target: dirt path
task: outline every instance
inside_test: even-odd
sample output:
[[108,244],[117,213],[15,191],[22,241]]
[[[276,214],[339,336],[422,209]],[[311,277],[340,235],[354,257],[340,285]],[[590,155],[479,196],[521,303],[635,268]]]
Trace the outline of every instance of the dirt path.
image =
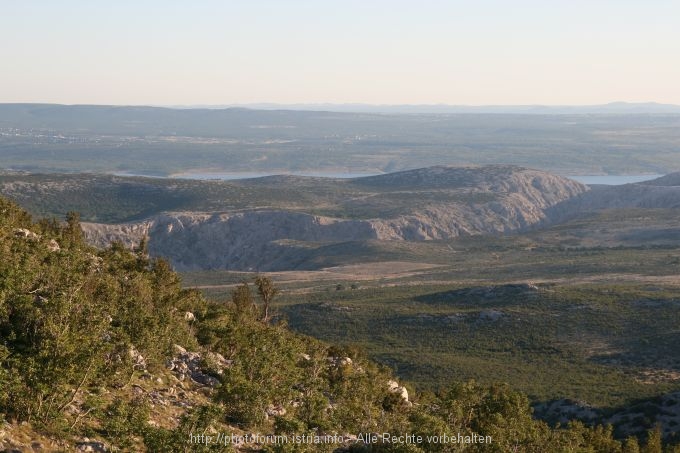
[[[313,283],[318,284],[287,291],[294,293],[309,292],[321,287],[326,287],[328,282],[350,281],[363,282],[370,282],[379,287],[386,287],[406,285],[410,286],[424,284],[420,281],[403,281],[403,279],[436,273],[447,266],[425,263],[393,261],[389,262],[347,265],[328,268],[315,271],[284,271],[267,273],[277,284],[282,285]],[[602,283],[624,283],[628,282],[671,285],[680,287],[680,275],[654,276],[630,273],[609,273],[603,274],[558,278],[537,278],[529,277],[525,279],[504,280],[500,281],[491,276],[487,277],[473,278],[427,279],[427,285],[444,285],[452,283],[474,285],[492,285],[521,282],[565,284]],[[218,285],[198,285],[190,287],[198,289],[226,289],[236,287],[238,283]],[[247,272],[241,272],[246,280],[255,274]]]
[[[399,279],[423,274],[432,269],[444,267],[436,264],[393,261],[385,262],[348,265],[332,267],[316,271],[284,271],[267,273],[277,284],[285,284],[308,282],[348,280],[363,281],[371,281],[383,279]],[[227,288],[237,286],[237,284],[229,284],[225,285],[199,285],[191,287],[198,289],[212,289]],[[242,272],[245,279],[255,273]]]

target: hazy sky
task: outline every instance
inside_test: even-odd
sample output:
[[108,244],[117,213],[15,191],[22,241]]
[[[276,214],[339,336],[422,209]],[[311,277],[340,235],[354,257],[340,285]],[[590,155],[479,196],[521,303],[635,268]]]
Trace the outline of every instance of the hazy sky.
[[115,0],[0,0],[0,102],[37,102],[170,105],[191,104],[356,102],[386,104],[594,104],[614,101],[680,103],[680,0],[472,0],[468,1],[400,0],[270,0],[215,1],[203,0]]

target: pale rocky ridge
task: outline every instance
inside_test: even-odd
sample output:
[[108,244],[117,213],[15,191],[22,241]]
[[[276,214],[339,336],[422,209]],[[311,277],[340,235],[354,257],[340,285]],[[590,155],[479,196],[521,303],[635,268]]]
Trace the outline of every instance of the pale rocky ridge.
[[358,219],[341,219],[295,211],[256,209],[214,213],[196,212],[169,212],[154,216],[141,222],[115,225],[84,223],[83,229],[89,242],[101,246],[117,239],[130,247],[147,235],[149,239],[148,244],[151,255],[167,257],[177,270],[220,269],[272,271],[285,268],[290,260],[284,256],[290,249],[284,242],[289,240],[316,243],[370,240],[403,240],[414,241],[448,239],[463,235],[492,234],[514,232],[549,221],[548,209],[586,192],[587,187],[577,182],[545,172],[509,166],[489,166],[485,167],[435,167],[356,179],[355,184],[381,187],[396,191],[416,191],[420,189],[463,190],[467,193],[489,195],[489,200],[434,202],[424,199],[422,204],[390,218]]
[[593,212],[605,209],[652,208],[675,209],[680,208],[680,173],[674,173],[654,180],[615,186],[592,186],[591,190],[582,193],[563,202],[552,206],[546,212],[546,217],[555,222],[567,220],[584,213]]
[[534,416],[551,424],[559,423],[564,425],[573,420],[579,420],[587,424],[609,424],[615,427],[615,432],[618,437],[638,436],[655,427],[660,428],[663,438],[669,438],[675,433],[680,422],[680,392],[674,392],[638,402],[624,408],[605,410],[591,406],[583,402],[566,399],[555,400],[534,405]]

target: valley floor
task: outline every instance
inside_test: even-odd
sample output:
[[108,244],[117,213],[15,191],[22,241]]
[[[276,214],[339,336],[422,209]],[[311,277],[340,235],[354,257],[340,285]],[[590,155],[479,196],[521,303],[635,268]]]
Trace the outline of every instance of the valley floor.
[[[680,243],[670,241],[629,241],[631,219],[641,212],[624,213],[611,211],[536,232],[498,237],[465,237],[450,241],[411,243],[380,242],[370,245],[382,253],[363,255],[364,247],[356,246],[356,263],[313,270],[268,273],[284,291],[277,301],[277,312],[294,330],[333,342],[359,344],[374,358],[394,368],[400,376],[422,389],[444,388],[450,381],[473,379],[485,383],[504,381],[528,394],[535,401],[569,398],[600,407],[612,408],[640,399],[680,390],[680,351],[676,346],[680,340]],[[219,300],[228,298],[233,287],[254,274],[243,272],[211,271],[184,273],[184,282]],[[648,210],[645,225],[648,231],[667,226],[671,220],[667,211]],[[402,259],[381,261],[380,256],[396,256]]]

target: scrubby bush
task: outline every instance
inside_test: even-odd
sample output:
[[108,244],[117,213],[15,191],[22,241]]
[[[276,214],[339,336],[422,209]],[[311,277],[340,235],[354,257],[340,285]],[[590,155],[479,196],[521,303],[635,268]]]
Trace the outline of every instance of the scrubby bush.
[[[661,433],[653,431],[641,449],[633,438],[623,443],[613,438],[611,428],[589,427],[577,422],[556,430],[532,418],[528,398],[504,385],[482,386],[472,382],[454,385],[439,394],[411,394],[410,402],[394,390],[392,371],[371,361],[357,347],[330,347],[314,339],[291,333],[283,323],[271,323],[268,307],[277,291],[268,279],[259,276],[254,292],[246,281],[235,289],[228,303],[207,303],[198,292],[181,289],[180,279],[163,260],[148,258],[144,241],[133,252],[118,244],[99,251],[85,244],[75,214],[70,214],[65,225],[55,221],[32,223],[28,215],[0,197],[0,414],[0,418],[31,422],[53,433],[73,429],[86,414],[67,415],[68,409],[85,410],[98,420],[89,428],[121,448],[135,449],[142,442],[148,451],[229,451],[229,446],[188,444],[189,434],[208,431],[214,424],[283,435],[390,433],[394,435],[446,436],[467,435],[491,436],[493,443],[467,445],[465,451],[578,452],[607,452],[661,451]],[[160,370],[175,344],[204,352],[220,353],[229,364],[225,370],[211,370],[220,379],[211,403],[186,412],[175,429],[150,426],[148,420],[150,409],[142,400],[77,402],[88,388],[121,389],[139,369]],[[354,445],[350,451],[459,452],[458,445],[438,443]],[[303,444],[268,446],[269,451],[330,451],[336,446]],[[253,294],[260,296],[260,311]],[[195,321],[186,322],[187,311]]]
[[91,383],[110,384],[122,381],[135,370],[135,360],[141,357],[149,367],[161,365],[167,352],[173,343],[196,344],[183,317],[184,310],[200,304],[198,293],[182,290],[177,276],[163,260],[150,260],[141,252],[134,253],[117,244],[101,252],[84,243],[76,215],[71,213],[63,226],[55,222],[30,223],[29,218],[13,204],[1,201],[2,225],[0,232],[0,334],[0,378],[2,382],[0,397],[3,412],[10,418],[44,423],[59,418],[58,414],[67,409]]

